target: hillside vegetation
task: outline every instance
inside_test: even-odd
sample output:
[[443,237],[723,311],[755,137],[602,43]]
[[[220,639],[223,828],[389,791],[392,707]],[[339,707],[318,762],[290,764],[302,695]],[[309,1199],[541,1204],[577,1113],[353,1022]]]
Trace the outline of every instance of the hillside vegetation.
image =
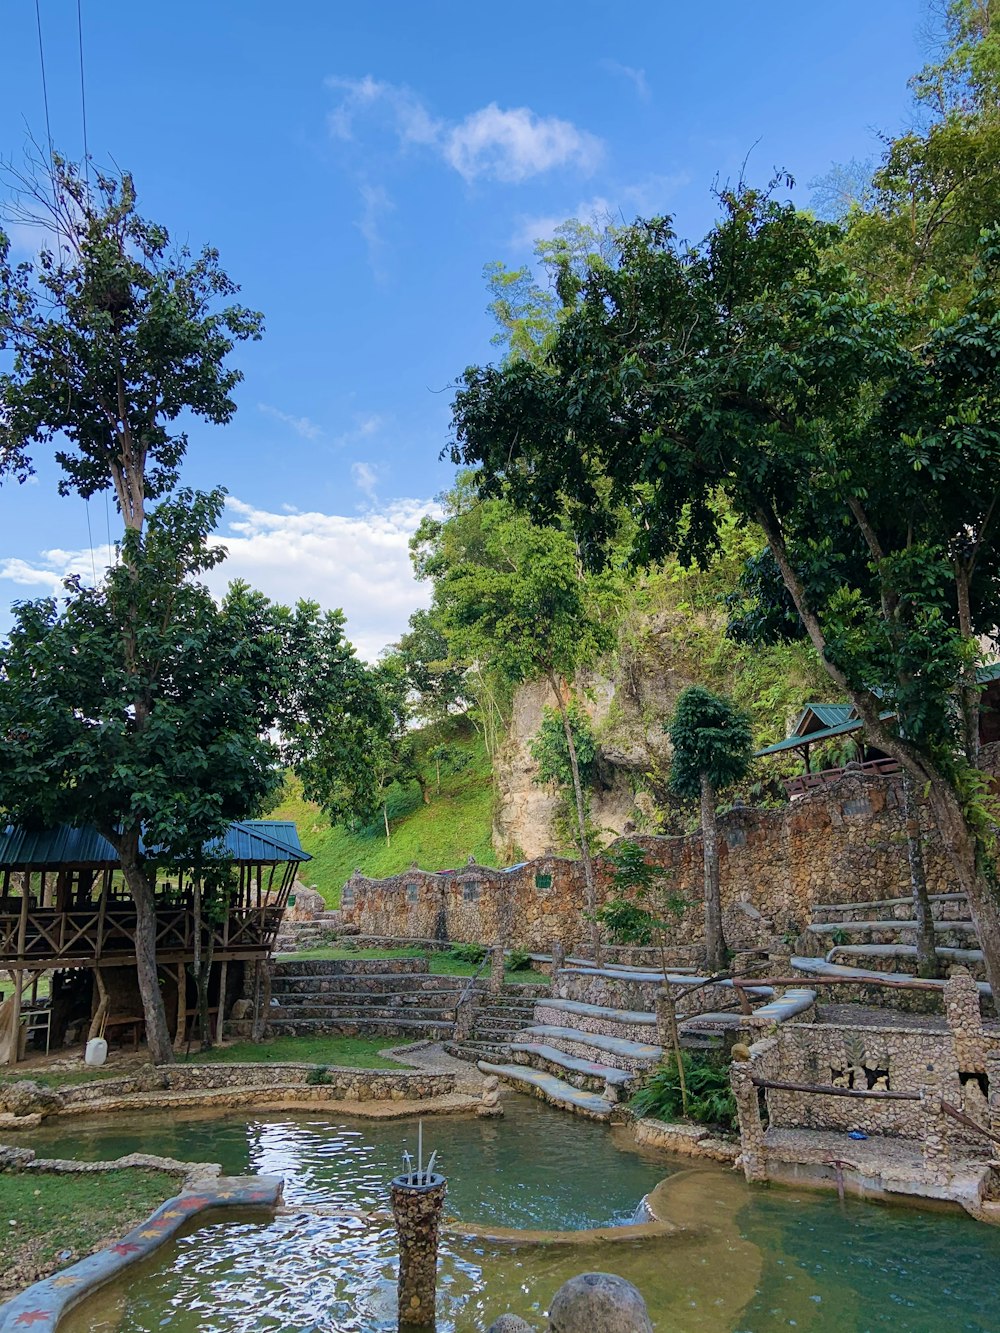
[[363,828],[334,827],[319,807],[303,799],[298,781],[288,778],[282,798],[271,817],[295,821],[304,848],[315,858],[302,868],[301,880],[321,892],[329,906],[338,907],[342,886],[357,866],[370,877],[385,877],[406,870],[413,862],[430,871],[463,865],[470,854],[485,865],[497,865],[490,838],[493,794],[490,765],[480,737],[470,730],[453,741],[452,748],[458,759],[440,773],[440,793],[437,789],[437,774],[432,764],[427,766],[429,804],[424,804],[417,783],[392,786],[386,795],[391,838],[387,844],[382,818]]

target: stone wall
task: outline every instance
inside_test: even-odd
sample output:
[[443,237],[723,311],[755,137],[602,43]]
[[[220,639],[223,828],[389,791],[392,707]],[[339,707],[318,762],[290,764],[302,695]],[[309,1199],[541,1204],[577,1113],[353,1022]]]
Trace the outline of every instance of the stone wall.
[[[791,947],[809,921],[814,903],[876,900],[908,895],[910,890],[899,777],[848,772],[836,783],[777,808],[738,807],[720,816],[721,874],[726,936],[732,948]],[[470,864],[459,874],[439,875],[416,869],[386,880],[370,880],[356,873],[345,887],[342,905],[344,920],[368,936],[428,936],[434,939],[509,944],[543,951],[557,938],[569,947],[584,939],[584,877],[577,861],[545,855],[504,872]],[[702,937],[702,841],[699,833],[685,837],[633,836],[669,877],[670,888],[691,903],[675,933],[676,943],[698,946]],[[955,891],[954,869],[939,837],[928,828],[924,850],[930,892]],[[609,886],[609,865],[598,857],[599,899],[606,898]],[[984,765],[996,767],[1000,746],[989,746]]]

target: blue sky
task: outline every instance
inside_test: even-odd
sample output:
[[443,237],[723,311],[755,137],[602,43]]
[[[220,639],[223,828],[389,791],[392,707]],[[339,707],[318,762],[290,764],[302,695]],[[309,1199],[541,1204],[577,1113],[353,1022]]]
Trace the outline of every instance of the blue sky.
[[[799,0],[718,0],[711,6],[666,1],[622,8],[585,1],[491,5],[391,0],[363,5],[333,0],[172,0],[169,5],[120,0],[82,0],[88,132],[91,155],[134,172],[143,211],[195,247],[210,241],[268,327],[263,342],[238,348],[240,412],[227,429],[194,426],[184,476],[191,485],[225,484],[233,497],[222,532],[231,550],[223,575],[247,577],[274,597],[309,596],[347,611],[350,633],[368,657],[398,633],[426,591],[411,583],[406,537],[453,473],[438,456],[447,439],[449,386],[466,365],[495,356],[481,268],[489,261],[529,262],[532,240],[569,215],[673,213],[682,236],[699,237],[712,221],[711,183],[736,176],[749,152],[748,177],[764,182],[776,167],[793,173],[804,204],[808,181],[838,162],[877,153],[876,133],[902,128],[910,105],[905,80],[925,59],[922,0],[804,4]],[[108,526],[103,501],[84,502],[57,497],[55,468],[40,458],[36,483],[0,486],[0,630],[10,600],[49,592],[67,569],[99,567]],[[34,0],[4,0],[0,52],[0,152],[19,159],[29,131],[45,141]],[[76,0],[40,0],[53,141],[70,157],[82,151]],[[26,254],[32,239],[14,235]]]

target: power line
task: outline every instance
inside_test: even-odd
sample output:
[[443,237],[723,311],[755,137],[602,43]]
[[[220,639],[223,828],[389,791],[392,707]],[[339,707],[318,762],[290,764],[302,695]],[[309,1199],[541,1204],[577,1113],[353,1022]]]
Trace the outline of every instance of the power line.
[[80,86],[85,176],[89,186],[89,152],[88,145],[84,61],[82,18],[82,0],[77,0],[77,15]]
[[35,0],[36,20],[42,85],[46,131],[50,165],[50,172],[53,167],[53,145],[50,124],[50,118],[45,65],[39,0]]

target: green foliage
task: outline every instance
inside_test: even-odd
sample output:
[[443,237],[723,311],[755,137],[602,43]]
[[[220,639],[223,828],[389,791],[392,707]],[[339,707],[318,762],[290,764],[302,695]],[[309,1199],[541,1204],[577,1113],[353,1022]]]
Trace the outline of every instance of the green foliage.
[[[218,253],[208,246],[195,258],[185,247],[172,245],[166,228],[138,216],[133,177],[97,172],[91,185],[71,163],[55,156],[51,186],[47,166],[38,168],[45,182],[21,181],[28,199],[52,201],[43,222],[62,239],[59,255],[44,249],[36,263],[9,264],[9,240],[0,229],[0,347],[13,353],[11,369],[0,375],[0,399],[5,405],[0,427],[0,471],[23,478],[32,471],[31,448],[58,440],[56,458],[67,477],[60,487],[87,497],[112,487],[127,527],[141,527],[145,501],[165,496],[175,484],[188,437],[173,425],[188,414],[216,424],[227,423],[236,411],[232,393],[243,376],[225,362],[236,341],[261,337],[262,316],[241,306],[219,304],[239,290],[218,264]],[[15,204],[12,209],[16,221],[37,220]]]
[[[687,1094],[686,1118],[702,1124],[717,1126],[727,1130],[735,1129],[737,1124],[736,1104],[732,1094],[727,1064],[716,1056],[684,1051],[682,1057]],[[654,1118],[669,1122],[685,1118],[681,1084],[676,1063],[671,1060],[662,1062],[630,1099],[630,1109],[638,1116]]]
[[325,1065],[319,1065],[310,1070],[305,1079],[305,1083],[312,1086],[321,1085],[330,1085],[333,1081]]
[[[538,734],[529,744],[529,751],[539,767],[534,779],[538,784],[551,783],[562,789],[571,788],[573,779],[564,725],[560,713],[555,709],[546,706]],[[589,717],[574,699],[567,707],[568,719],[576,750],[581,780],[585,788],[591,788],[594,782],[598,749]]]
[[485,946],[468,943],[455,943],[448,948],[447,955],[452,959],[459,962],[478,965],[484,961],[489,951]]
[[707,777],[714,791],[722,790],[740,781],[746,774],[752,758],[752,735],[748,719],[730,701],[699,686],[691,686],[680,697],[668,729],[673,749],[670,783],[676,794],[691,798],[700,795],[702,776]]
[[[464,865],[470,853],[483,865],[497,865],[491,839],[493,791],[490,764],[482,738],[460,721],[451,744],[468,759],[453,771],[442,769],[440,793],[433,786],[431,803],[426,805],[415,782],[390,787],[385,794],[392,831],[392,842],[387,845],[380,815],[364,826],[332,826],[319,807],[304,797],[300,781],[287,774],[272,817],[295,821],[305,850],[315,858],[301,869],[304,882],[316,886],[331,907],[339,905],[342,886],[357,866],[371,878],[397,875],[415,862],[430,870]],[[432,770],[426,767],[426,778],[429,784]]]

